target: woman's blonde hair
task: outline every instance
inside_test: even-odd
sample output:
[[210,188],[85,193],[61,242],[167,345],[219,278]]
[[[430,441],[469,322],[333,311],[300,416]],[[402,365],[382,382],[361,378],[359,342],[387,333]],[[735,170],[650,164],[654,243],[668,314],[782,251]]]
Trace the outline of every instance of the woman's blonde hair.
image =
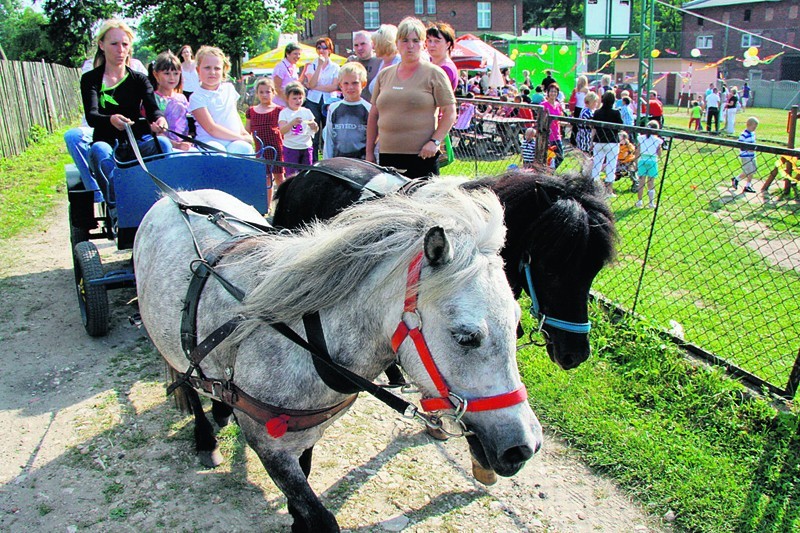
[[223,60],[223,77],[227,78],[231,68],[231,64],[229,59],[220,48],[211,46],[202,46],[196,53],[195,57],[198,68],[200,68],[205,57],[210,56],[215,56]]
[[133,51],[132,44],[135,38],[133,31],[125,22],[119,19],[107,19],[101,26],[98,32],[95,42],[97,49],[93,62],[93,66],[96,68],[105,64],[105,58],[104,51],[100,48],[99,43],[102,42],[107,33],[112,29],[119,29],[126,33],[130,39],[131,43],[131,50],[130,54],[126,60],[126,64],[129,64]]
[[393,56],[397,54],[396,42],[398,35],[398,29],[396,26],[389,24],[382,24],[376,31],[372,33],[372,38],[373,46],[376,56],[383,57]]
[[586,76],[582,75],[577,78],[576,84],[576,88],[579,92],[580,91],[585,87],[588,85],[588,80]]
[[408,38],[413,32],[421,40],[425,40],[426,36],[426,29],[422,21],[414,17],[405,17],[400,23],[397,28],[397,40]]

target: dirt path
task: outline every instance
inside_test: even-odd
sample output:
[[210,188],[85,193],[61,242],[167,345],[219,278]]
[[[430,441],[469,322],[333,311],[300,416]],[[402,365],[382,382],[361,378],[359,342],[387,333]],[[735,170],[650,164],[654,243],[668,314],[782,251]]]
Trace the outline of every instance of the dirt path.
[[[283,497],[265,473],[254,454],[232,435],[225,440],[226,463],[214,471],[201,468],[193,453],[192,426],[164,397],[164,366],[144,334],[128,323],[133,291],[111,291],[112,329],[107,338],[90,339],[81,326],[75,295],[65,205],[54,214],[48,231],[0,246],[0,342],[3,371],[0,380],[0,531],[286,531],[290,523]],[[363,396],[354,409],[333,426],[315,450],[311,484],[347,531],[539,531],[562,532],[661,531],[661,527],[608,481],[592,474],[559,442],[548,434],[543,451],[517,476],[486,488],[472,479],[464,441],[441,443],[430,440],[417,425],[398,418],[382,405]],[[103,243],[104,261],[125,261],[129,256]]]

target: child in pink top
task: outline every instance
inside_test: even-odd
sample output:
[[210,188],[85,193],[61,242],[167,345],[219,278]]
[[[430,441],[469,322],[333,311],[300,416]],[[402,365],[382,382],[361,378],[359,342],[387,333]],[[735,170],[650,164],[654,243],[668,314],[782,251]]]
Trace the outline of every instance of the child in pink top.
[[[164,52],[159,54],[154,62],[148,67],[148,76],[154,88],[156,100],[159,107],[164,113],[169,129],[184,135],[188,135],[188,121],[186,116],[188,109],[188,100],[182,93],[182,77],[180,60],[170,52]],[[169,131],[166,135],[169,139],[173,149],[185,151],[193,147],[191,143],[182,139]]]
[[[563,146],[560,128],[560,122],[557,120],[551,120],[548,141],[551,146],[555,147],[555,154],[554,167],[557,168],[563,160]],[[563,109],[561,103],[557,101],[560,89],[557,83],[552,83],[548,86],[547,93],[547,98],[542,104],[545,109],[551,117],[564,115]]]

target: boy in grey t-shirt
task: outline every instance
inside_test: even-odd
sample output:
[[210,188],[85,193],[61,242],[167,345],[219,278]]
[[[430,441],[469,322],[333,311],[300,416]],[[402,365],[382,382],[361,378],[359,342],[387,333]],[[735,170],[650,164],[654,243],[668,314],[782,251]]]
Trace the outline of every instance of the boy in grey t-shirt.
[[361,97],[361,91],[367,83],[367,71],[359,62],[349,62],[342,66],[339,72],[339,86],[344,99],[331,104],[328,110],[327,124],[323,132],[323,158],[328,159],[332,157],[348,157],[360,159],[365,159],[366,153],[366,137],[367,121],[371,105]]

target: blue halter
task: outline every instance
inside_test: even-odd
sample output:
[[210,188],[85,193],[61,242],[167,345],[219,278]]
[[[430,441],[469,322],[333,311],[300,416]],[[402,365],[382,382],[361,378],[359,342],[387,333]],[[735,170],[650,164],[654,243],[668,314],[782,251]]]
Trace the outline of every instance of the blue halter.
[[520,269],[524,270],[526,278],[528,291],[531,301],[530,313],[539,323],[539,331],[545,325],[571,333],[588,334],[591,328],[591,323],[587,321],[583,323],[571,322],[558,319],[547,316],[540,312],[540,306],[533,286],[530,265],[528,262],[520,262]]

